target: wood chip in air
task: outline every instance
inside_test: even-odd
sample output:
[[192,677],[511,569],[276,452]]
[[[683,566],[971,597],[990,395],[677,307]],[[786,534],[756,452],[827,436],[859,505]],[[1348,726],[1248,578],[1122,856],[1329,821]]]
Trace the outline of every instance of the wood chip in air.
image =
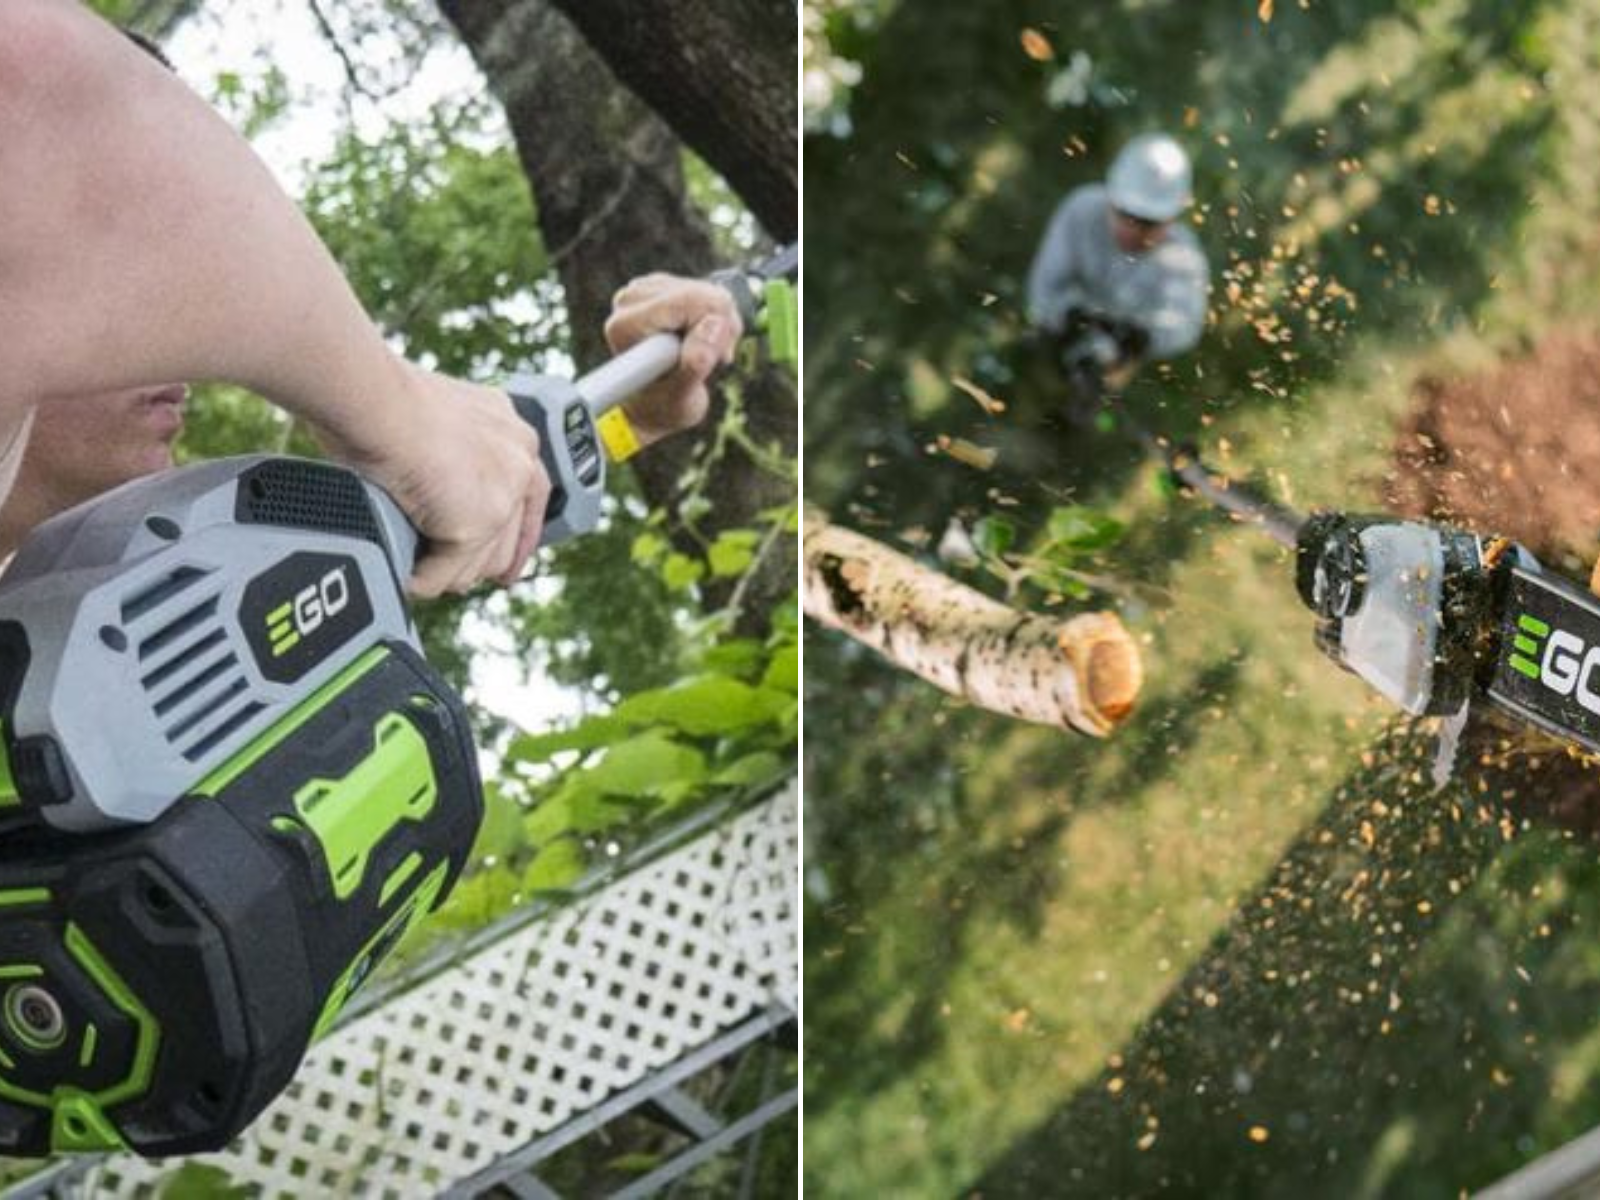
[[963,376],[952,376],[951,381],[953,385],[971,398],[990,416],[1005,412],[1006,404]]
[[977,469],[987,471],[993,468],[998,457],[998,451],[993,448],[979,446],[962,438],[952,438],[941,434],[937,440],[938,449],[960,462]]

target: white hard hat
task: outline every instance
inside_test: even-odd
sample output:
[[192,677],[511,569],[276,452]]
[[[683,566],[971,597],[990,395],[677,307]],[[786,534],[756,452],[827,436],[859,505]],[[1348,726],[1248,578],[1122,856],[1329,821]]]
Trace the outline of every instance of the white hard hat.
[[1164,222],[1174,220],[1191,201],[1192,170],[1188,156],[1172,137],[1158,133],[1147,133],[1134,138],[1123,147],[1112,164],[1107,180],[1109,197],[1114,209],[1144,220]]

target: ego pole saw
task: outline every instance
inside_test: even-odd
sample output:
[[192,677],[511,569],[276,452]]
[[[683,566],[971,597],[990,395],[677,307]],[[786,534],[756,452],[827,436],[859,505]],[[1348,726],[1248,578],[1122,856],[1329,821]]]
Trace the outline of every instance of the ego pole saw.
[[[0,967],[0,1154],[122,1148],[153,1156],[219,1149],[287,1084],[309,1043],[324,1033],[383,956],[445,898],[465,864],[483,812],[475,749],[462,703],[425,661],[401,591],[418,549],[416,532],[381,489],[328,462],[256,456],[213,461],[132,482],[39,526],[0,583]],[[520,375],[507,386],[519,413],[536,428],[553,487],[543,538],[549,544],[595,527],[605,474],[596,419],[677,364],[678,338],[657,334],[576,381]],[[765,313],[775,356],[793,353],[792,251],[750,272],[720,276],[754,326]]]
[[1098,366],[1078,341],[1062,359],[1075,404],[1120,429],[1165,467],[1172,482],[1295,551],[1297,593],[1317,617],[1315,639],[1322,650],[1408,714],[1446,718],[1434,778],[1441,786],[1453,770],[1458,740],[1475,705],[1487,707],[1585,750],[1600,754],[1600,598],[1543,569],[1532,553],[1510,540],[1384,516],[1321,511],[1308,516],[1276,504],[1206,466],[1192,447],[1176,447],[1145,428],[1122,405],[1110,406]]
[[1514,542],[1421,522],[1323,511],[1306,516],[1267,501],[1206,467],[1192,451],[1166,447],[1124,415],[1123,421],[1146,448],[1161,456],[1177,483],[1294,550],[1297,592],[1317,617],[1315,640],[1322,650],[1408,714],[1447,718],[1434,779],[1442,786],[1453,768],[1457,741],[1474,706],[1484,706],[1592,753],[1600,753],[1600,598],[1545,570],[1527,549]]

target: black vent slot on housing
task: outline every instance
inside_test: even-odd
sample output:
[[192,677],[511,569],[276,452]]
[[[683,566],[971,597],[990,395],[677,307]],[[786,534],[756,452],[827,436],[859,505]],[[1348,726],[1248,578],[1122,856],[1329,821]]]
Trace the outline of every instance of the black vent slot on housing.
[[190,566],[179,566],[138,591],[124,598],[121,604],[121,618],[124,623],[136,621],[189,588],[209,574],[208,570]]
[[382,546],[381,534],[362,482],[352,473],[340,467],[304,460],[272,459],[247,470],[239,479],[235,516],[240,523],[282,526],[356,537]]
[[198,761],[259,714],[265,707],[261,702],[252,700],[236,710],[217,726],[205,732],[201,738],[181,751],[190,762]]
[[229,642],[220,611],[221,595],[210,586],[198,587],[211,571],[182,565],[147,582],[125,595],[120,605],[124,633],[141,670],[140,683],[151,712],[168,743],[191,761],[197,761],[255,718],[266,706],[249,694],[249,679]]
[[142,662],[179,645],[198,630],[215,623],[217,619],[219,597],[214,595],[166,622],[150,634],[139,641],[137,651],[138,658]]

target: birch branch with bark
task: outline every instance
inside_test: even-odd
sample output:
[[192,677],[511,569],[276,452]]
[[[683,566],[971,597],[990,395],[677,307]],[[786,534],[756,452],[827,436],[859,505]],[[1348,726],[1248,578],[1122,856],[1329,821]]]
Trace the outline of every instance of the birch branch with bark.
[[874,540],[831,523],[824,513],[807,509],[804,525],[804,611],[808,617],[871,647],[899,667],[972,704],[1005,715],[1105,738],[1132,713],[1143,679],[1142,659],[1135,641],[1114,612],[1088,612],[1064,620],[1015,610]]

